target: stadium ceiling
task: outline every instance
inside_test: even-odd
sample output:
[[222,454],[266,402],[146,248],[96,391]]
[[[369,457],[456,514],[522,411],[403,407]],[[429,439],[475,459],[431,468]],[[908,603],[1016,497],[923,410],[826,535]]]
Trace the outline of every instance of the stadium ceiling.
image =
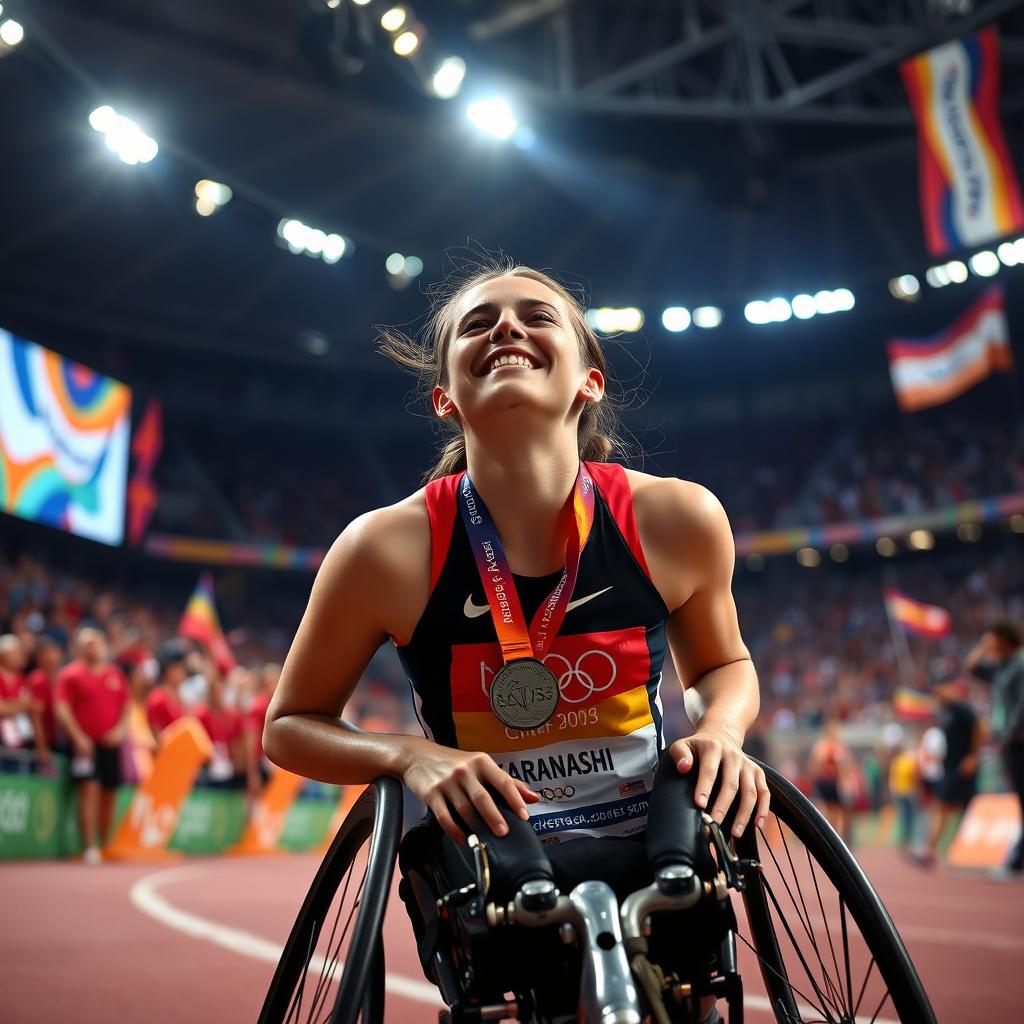
[[[437,51],[462,55],[468,74],[460,97],[448,103],[428,95],[410,62],[396,56],[378,22],[388,3],[345,0],[53,0],[46,4],[4,0],[4,13],[25,23],[26,41],[0,60],[0,92],[7,106],[0,253],[0,324],[54,342],[75,331],[167,349],[363,368],[380,363],[370,344],[374,323],[408,323],[424,309],[419,282],[396,292],[383,266],[392,251],[424,259],[423,282],[440,278],[444,250],[473,240],[527,262],[583,277],[598,305],[741,305],[750,299],[844,286],[857,292],[858,310],[890,300],[883,284],[889,276],[927,267],[917,202],[916,137],[898,71],[900,59],[991,22],[999,26],[1003,75],[1001,108],[1011,154],[1024,172],[1024,13],[1016,0],[407,0]],[[159,157],[142,168],[113,161],[88,125],[88,112],[102,102],[133,113],[160,144]],[[476,137],[464,117],[465,101],[483,89],[507,92],[538,139],[529,151]],[[352,239],[356,253],[331,266],[288,253],[274,230],[288,216]],[[228,183],[235,199],[211,218],[196,217],[191,190],[200,177]]]

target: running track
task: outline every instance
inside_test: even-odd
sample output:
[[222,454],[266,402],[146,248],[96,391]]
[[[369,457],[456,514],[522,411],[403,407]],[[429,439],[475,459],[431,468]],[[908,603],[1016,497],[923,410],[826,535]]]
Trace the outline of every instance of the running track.
[[[170,865],[109,864],[95,869],[73,862],[23,862],[0,866],[0,978],[0,1022],[69,1021],[84,1024],[117,1021],[151,1024],[250,1024],[254,1022],[281,945],[317,863],[311,855],[283,855],[251,859],[193,858]],[[904,864],[890,851],[866,850],[860,859],[900,930],[942,1024],[968,1024],[1021,1020],[1024,1006],[1024,886],[996,887],[980,876],[943,869],[927,873]],[[384,925],[389,981],[387,1024],[428,1024],[436,1020],[436,1002],[419,969],[408,923],[395,896]],[[770,1020],[754,996],[747,1014],[754,1024]],[[759,980],[746,977],[750,992],[762,991]]]

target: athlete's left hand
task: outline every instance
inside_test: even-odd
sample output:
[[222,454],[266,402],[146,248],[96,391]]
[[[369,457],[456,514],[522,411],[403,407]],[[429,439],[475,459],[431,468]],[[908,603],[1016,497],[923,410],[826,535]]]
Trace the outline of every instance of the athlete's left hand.
[[763,770],[743,753],[740,740],[725,728],[714,724],[697,727],[695,734],[671,744],[670,753],[680,772],[685,774],[691,770],[695,761],[699,764],[699,773],[695,791],[695,804],[705,809],[717,776],[721,778],[718,795],[709,813],[720,825],[738,792],[740,797],[732,830],[734,837],[742,835],[756,806],[756,826],[762,829],[769,809],[769,792]]

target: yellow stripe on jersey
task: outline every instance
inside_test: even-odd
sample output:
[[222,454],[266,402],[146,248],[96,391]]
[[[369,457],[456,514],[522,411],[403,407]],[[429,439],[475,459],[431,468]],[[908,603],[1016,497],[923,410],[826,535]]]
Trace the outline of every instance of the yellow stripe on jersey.
[[562,700],[549,722],[535,730],[519,730],[504,726],[492,712],[454,712],[453,716],[459,749],[493,752],[531,749],[570,739],[604,738],[627,735],[653,722],[646,687],[642,685],[587,707],[577,706]]

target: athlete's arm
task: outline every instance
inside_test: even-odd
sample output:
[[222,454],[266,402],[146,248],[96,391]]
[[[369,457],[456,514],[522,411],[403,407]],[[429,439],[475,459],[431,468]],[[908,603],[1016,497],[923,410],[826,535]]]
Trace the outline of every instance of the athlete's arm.
[[759,683],[748,651],[742,639],[731,589],[735,550],[731,528],[721,503],[708,489],[689,481],[649,478],[634,492],[639,528],[654,580],[671,613],[665,627],[675,666],[685,689],[698,697],[686,701],[696,727],[693,735],[672,744],[670,751],[681,772],[689,771],[695,759],[700,763],[695,802],[705,808],[716,777],[720,776],[719,793],[710,813],[720,823],[737,795],[739,799],[732,832],[741,835],[755,809],[759,825],[768,812],[769,797],[763,771],[742,753],[742,742],[759,709]]
[[366,784],[384,773],[398,778],[431,809],[446,832],[461,842],[463,836],[449,812],[452,807],[465,816],[472,805],[497,832],[506,832],[505,823],[485,785],[493,785],[521,817],[527,817],[526,803],[540,798],[510,777],[486,754],[452,749],[412,736],[352,731],[339,719],[373,653],[390,634],[400,643],[407,642],[427,601],[429,586],[430,533],[425,505],[414,497],[396,505],[369,513],[351,523],[331,548],[317,575],[306,610],[283,667],[281,679],[268,710],[263,739],[265,753],[276,765],[307,777],[338,784]]

